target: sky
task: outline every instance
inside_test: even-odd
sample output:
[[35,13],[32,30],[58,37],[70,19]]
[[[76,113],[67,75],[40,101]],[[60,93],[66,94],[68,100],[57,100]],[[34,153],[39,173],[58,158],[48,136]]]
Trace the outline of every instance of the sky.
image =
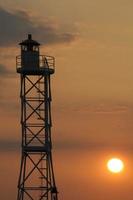
[[[19,172],[21,131],[20,126],[20,102],[19,95],[20,83],[19,76],[16,72],[16,55],[20,55],[20,48],[18,43],[27,38],[27,34],[31,33],[34,39],[41,43],[41,54],[54,56],[56,60],[56,71],[52,78],[52,94],[53,98],[52,107],[53,124],[52,133],[54,149],[53,149],[56,180],[59,192],[59,200],[66,200],[70,199],[77,200],[132,200],[133,176],[133,158],[132,154],[133,146],[133,70],[133,11],[132,13],[133,3],[131,0],[95,0],[91,1],[85,0],[61,0],[55,1],[49,0],[22,0],[0,0],[0,95],[0,119],[1,123],[0,130],[0,154],[1,158],[0,169],[0,195],[2,200],[8,200],[10,195],[11,200],[16,199],[17,187],[17,181]],[[122,174],[115,176],[108,172],[106,168],[106,163],[108,159],[115,156],[121,157],[125,164],[125,169]],[[15,163],[11,165],[12,159]]]

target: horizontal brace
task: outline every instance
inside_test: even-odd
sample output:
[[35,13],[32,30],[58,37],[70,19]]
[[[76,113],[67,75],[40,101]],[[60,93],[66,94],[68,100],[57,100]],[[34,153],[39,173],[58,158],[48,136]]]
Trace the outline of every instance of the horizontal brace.
[[23,146],[22,149],[23,152],[50,152],[51,148],[50,149],[50,145],[45,146],[47,145],[43,146]]
[[[43,167],[39,168],[41,170],[46,170],[48,168],[41,168]],[[44,159],[43,158],[43,160],[44,160]],[[46,159],[45,158],[45,160],[46,160]]]
[[45,111],[45,109],[38,109],[38,111]]
[[41,124],[37,123],[28,123],[24,126],[27,127],[44,127],[45,129],[44,123],[39,123]]
[[23,189],[28,190],[40,190],[47,189],[47,187],[40,186],[38,187],[26,187]]
[[43,99],[26,99],[26,103],[27,101],[30,102],[45,102],[45,100]]

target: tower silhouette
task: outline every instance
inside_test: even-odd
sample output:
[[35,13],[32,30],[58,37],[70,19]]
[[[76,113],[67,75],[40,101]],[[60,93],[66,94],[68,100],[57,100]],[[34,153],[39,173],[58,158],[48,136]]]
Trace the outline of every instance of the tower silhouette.
[[21,120],[22,142],[21,164],[20,169],[20,173],[18,183],[18,193],[17,200],[58,200],[57,194],[57,190],[55,182],[53,166],[52,155],[52,151],[51,128],[52,124],[51,115],[51,91],[50,80],[51,76],[55,71],[55,61],[54,57],[42,55],[40,55],[39,50],[40,44],[32,39],[32,35],[30,33],[27,39],[18,44],[21,46],[21,55],[16,57],[16,61],[17,71],[20,75],[21,88],[20,92],[21,104]]

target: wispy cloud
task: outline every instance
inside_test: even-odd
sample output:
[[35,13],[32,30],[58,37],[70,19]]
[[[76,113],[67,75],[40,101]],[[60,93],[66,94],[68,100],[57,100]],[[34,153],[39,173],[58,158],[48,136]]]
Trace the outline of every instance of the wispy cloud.
[[[53,146],[55,150],[56,149],[73,150],[75,149],[80,150],[88,150],[92,151],[103,150],[116,150],[122,151],[120,150],[128,151],[132,151],[132,143],[116,143],[112,143],[93,141],[83,142],[71,141],[55,141]],[[18,151],[21,147],[20,141],[14,140],[15,141],[7,140],[0,140],[0,151]]]
[[4,65],[0,64],[0,76],[3,75],[7,74],[7,70]]
[[132,146],[133,144],[131,143],[126,143],[110,142],[106,142],[102,141],[104,142],[92,141],[93,140],[87,141],[71,141],[71,142],[67,140],[68,141],[62,141],[58,142],[60,141],[55,142],[54,147],[57,149],[71,149],[88,150],[92,151],[97,150],[119,150],[132,151]]
[[17,42],[20,41],[20,38],[24,38],[24,37],[27,33],[31,33],[35,35],[35,37],[39,39],[43,44],[51,44],[69,42],[75,40],[76,34],[77,33],[66,32],[62,33],[60,30],[61,28],[57,26],[55,26],[49,21],[48,20],[43,23],[38,22],[29,16],[27,12],[19,10],[20,11],[12,12],[8,11],[2,8],[0,8],[0,26],[2,27],[0,30],[0,45],[3,46],[9,46],[16,45]]
[[0,64],[0,77],[5,77],[5,76],[9,78],[10,78],[14,77],[14,73],[10,70],[6,68],[3,64]]
[[0,143],[0,151],[18,151],[20,147],[20,142],[19,141],[15,141],[14,139],[14,141],[8,140],[2,140],[1,138]]
[[68,112],[68,110],[72,112],[79,113],[81,114],[86,113],[91,114],[89,113],[100,114],[104,114],[125,113],[129,111],[131,109],[132,105],[127,105],[129,104],[115,102],[113,103],[108,103],[108,102],[106,103],[102,102],[104,103],[99,102],[95,103],[91,102],[89,104],[85,102],[79,103],[80,104],[76,103],[74,105],[72,104],[59,106],[61,105],[59,103],[54,109],[59,111],[62,112]]

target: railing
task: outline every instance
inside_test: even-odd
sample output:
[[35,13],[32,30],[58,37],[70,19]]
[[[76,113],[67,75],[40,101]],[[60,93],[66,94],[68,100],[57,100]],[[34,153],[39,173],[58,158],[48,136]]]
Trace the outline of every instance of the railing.
[[40,55],[39,58],[40,67],[44,68],[42,67],[46,67],[50,68],[55,69],[55,58],[51,56],[44,55]]
[[20,68],[21,66],[21,56],[19,55],[20,56],[16,56],[16,68]]
[[[43,68],[47,68],[55,70],[55,58],[51,56],[43,55],[39,55],[39,66],[36,67],[39,67],[41,69]],[[23,66],[22,61],[21,55],[20,55],[16,57],[16,66],[17,70],[19,68],[25,68],[29,66],[27,65],[32,66],[32,65],[33,64],[34,64],[33,66],[35,66],[35,65],[34,61],[31,62],[31,61],[27,59],[26,64],[26,66]]]

